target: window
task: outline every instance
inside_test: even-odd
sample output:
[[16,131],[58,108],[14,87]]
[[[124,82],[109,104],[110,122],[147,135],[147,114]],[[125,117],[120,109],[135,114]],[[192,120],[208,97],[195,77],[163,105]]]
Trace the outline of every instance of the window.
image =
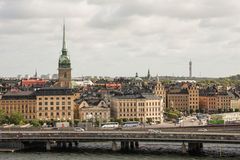
[[68,97],[68,100],[72,99],[70,98],[72,97]]
[[48,102],[45,102],[45,105],[48,105]]
[[50,105],[54,105],[54,102],[50,102]]
[[62,97],[62,100],[65,100],[65,97]]
[[63,105],[62,110],[65,110],[65,107]]
[[65,102],[62,102],[62,105],[65,105]]
[[[68,101],[68,105],[71,105],[71,101]],[[103,105],[103,104],[102,103],[102,105]]]
[[68,106],[68,110],[71,110],[71,108],[72,107]]
[[51,110],[54,110],[54,107],[51,107]]
[[59,100],[59,97],[56,97],[56,100]]
[[45,100],[48,100],[47,96],[46,98],[45,96]]
[[56,110],[59,110],[59,107],[56,107]]
[[56,105],[59,105],[59,102],[56,102]]
[[42,116],[42,113],[39,113],[39,116]]
[[52,97],[49,99],[53,100],[55,98]]
[[71,112],[68,112],[68,115],[71,115]]
[[39,102],[39,105],[42,105],[42,102]]

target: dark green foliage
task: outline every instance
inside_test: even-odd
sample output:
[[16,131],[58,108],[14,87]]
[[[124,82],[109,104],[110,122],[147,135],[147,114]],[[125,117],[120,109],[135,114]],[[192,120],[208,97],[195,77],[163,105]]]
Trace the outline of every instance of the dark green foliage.
[[24,118],[22,114],[18,112],[14,112],[10,114],[12,115],[9,116],[9,123],[13,124],[18,125],[24,124]]

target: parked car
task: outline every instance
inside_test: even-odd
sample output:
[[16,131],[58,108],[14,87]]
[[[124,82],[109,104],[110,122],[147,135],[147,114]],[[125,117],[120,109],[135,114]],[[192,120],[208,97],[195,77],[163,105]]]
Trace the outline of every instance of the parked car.
[[78,132],[84,132],[85,130],[83,128],[79,127],[75,127],[74,130]]
[[101,127],[103,128],[118,128],[119,127],[119,123],[117,122],[108,122]]
[[151,129],[149,129],[148,132],[151,133],[157,134],[161,133],[161,130]]
[[198,129],[199,132],[205,132],[209,131],[205,128],[201,128],[203,129]]
[[128,128],[135,127],[139,127],[140,126],[140,122],[136,121],[127,121],[129,122],[124,122],[123,124],[123,128]]

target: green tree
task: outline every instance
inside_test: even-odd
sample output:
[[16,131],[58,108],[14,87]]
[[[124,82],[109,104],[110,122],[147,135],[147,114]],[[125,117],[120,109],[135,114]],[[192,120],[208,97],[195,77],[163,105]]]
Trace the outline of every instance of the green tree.
[[140,119],[138,118],[134,118],[134,121],[138,121],[139,123]]
[[193,109],[190,109],[190,114],[191,114],[195,111]]
[[24,118],[22,114],[18,112],[14,112],[10,114],[12,115],[9,116],[9,122],[12,124],[19,125],[20,124],[24,124]]
[[0,125],[4,124],[5,122],[6,124],[6,115],[4,111],[2,110],[0,110]]
[[35,127],[40,127],[41,125],[40,121],[35,119],[31,121],[30,120],[30,124],[34,126]]
[[147,118],[147,123],[151,123],[153,121],[152,118]]

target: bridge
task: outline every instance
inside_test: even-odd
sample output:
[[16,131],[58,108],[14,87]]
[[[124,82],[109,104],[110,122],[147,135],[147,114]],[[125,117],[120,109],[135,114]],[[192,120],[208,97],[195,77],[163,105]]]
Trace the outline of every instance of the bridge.
[[[112,141],[112,150],[115,151],[119,149],[125,151],[129,151],[138,149],[139,143],[144,142],[171,142],[175,143],[178,142],[182,143],[182,152],[184,153],[188,151],[190,153],[199,153],[203,152],[203,144],[206,143],[233,144],[240,144],[240,133],[227,133],[205,132],[165,132],[157,130],[141,131],[126,130],[122,131],[116,131],[112,130],[106,131],[88,131],[80,132],[76,131],[52,130],[48,131],[41,130],[37,131],[0,131],[0,146],[6,144],[12,144],[15,148],[22,149],[26,148],[43,147],[47,150],[51,150],[52,147],[55,146],[59,148],[71,148],[83,142],[101,142]],[[120,144],[120,146],[117,145]]]

